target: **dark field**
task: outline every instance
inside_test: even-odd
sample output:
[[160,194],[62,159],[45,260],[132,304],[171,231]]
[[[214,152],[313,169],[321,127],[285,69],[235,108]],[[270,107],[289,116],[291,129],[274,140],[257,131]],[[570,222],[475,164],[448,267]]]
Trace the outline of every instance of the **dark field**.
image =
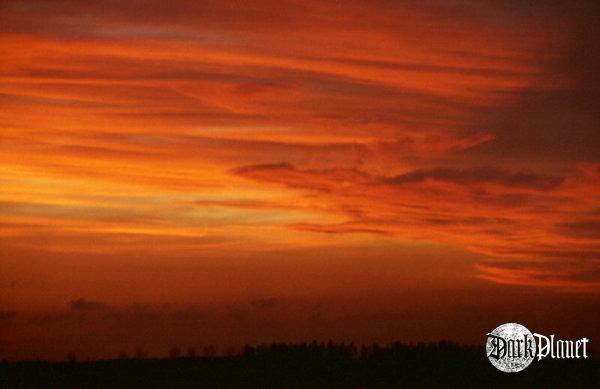
[[270,346],[246,347],[240,355],[217,357],[183,357],[159,359],[136,358],[80,362],[56,362],[42,361],[4,362],[0,364],[0,387],[55,387],[59,388],[88,387],[336,387],[364,388],[369,387],[536,387],[545,388],[567,387],[574,388],[597,387],[600,382],[600,361],[596,358],[573,360],[550,360],[534,361],[525,371],[509,374],[500,372],[489,363],[482,348],[444,342],[435,344],[406,345],[395,343],[384,347],[376,346],[357,348],[351,345],[323,344],[316,343],[295,345],[275,344]]

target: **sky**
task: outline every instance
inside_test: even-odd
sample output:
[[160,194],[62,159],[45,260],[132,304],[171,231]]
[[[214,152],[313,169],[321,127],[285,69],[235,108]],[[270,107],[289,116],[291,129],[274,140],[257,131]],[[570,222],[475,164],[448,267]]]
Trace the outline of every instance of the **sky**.
[[141,348],[157,356],[173,346],[202,348],[210,344],[222,350],[248,343],[323,340],[363,342],[454,340],[469,343],[482,342],[484,334],[506,321],[518,321],[534,331],[592,338],[600,326],[595,314],[600,308],[600,75],[599,8],[596,2],[446,1],[120,1],[0,1],[0,356],[13,359],[62,358],[71,351],[85,358],[104,358]]

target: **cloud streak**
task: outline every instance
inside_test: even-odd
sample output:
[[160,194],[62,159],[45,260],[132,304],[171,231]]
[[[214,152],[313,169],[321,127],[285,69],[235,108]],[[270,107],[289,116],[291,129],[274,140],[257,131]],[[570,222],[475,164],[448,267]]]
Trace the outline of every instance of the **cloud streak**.
[[[343,216],[344,221],[333,223],[295,223],[290,225],[291,229],[332,234],[361,234],[392,235],[400,238],[421,239],[463,245],[488,257],[500,259],[514,258],[520,266],[510,267],[511,262],[504,262],[503,273],[513,272],[522,274],[513,278],[524,283],[527,279],[536,284],[597,289],[597,280],[582,280],[577,274],[595,274],[600,256],[594,234],[595,222],[586,221],[566,223],[576,210],[594,209],[595,198],[582,202],[582,194],[594,192],[594,176],[580,170],[577,179],[531,172],[512,172],[497,168],[474,168],[466,170],[444,168],[412,171],[395,176],[371,175],[363,171],[334,169],[322,170],[300,170],[288,164],[273,164],[241,167],[235,170],[236,174],[267,182],[305,191],[305,197],[329,204],[326,208]],[[490,270],[498,268],[497,264],[483,262],[479,268],[484,278],[504,282],[499,273]],[[527,262],[528,258],[538,262]]]

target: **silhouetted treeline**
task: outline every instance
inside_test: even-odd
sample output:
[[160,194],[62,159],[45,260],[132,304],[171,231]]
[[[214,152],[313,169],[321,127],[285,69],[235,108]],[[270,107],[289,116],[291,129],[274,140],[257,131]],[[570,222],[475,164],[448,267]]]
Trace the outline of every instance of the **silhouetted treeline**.
[[353,345],[331,343],[278,344],[254,347],[246,346],[239,355],[197,357],[193,351],[182,357],[180,351],[170,353],[171,358],[157,359],[146,359],[143,352],[136,353],[136,358],[80,362],[71,361],[59,362],[38,361],[16,362],[4,362],[0,364],[0,387],[220,387],[335,387],[358,388],[381,387],[565,387],[573,388],[597,387],[600,382],[600,361],[596,358],[572,360],[550,360],[534,361],[525,371],[509,374],[498,371],[489,362],[482,347],[464,346],[448,342],[411,345],[396,343],[385,346],[376,345],[358,348]]

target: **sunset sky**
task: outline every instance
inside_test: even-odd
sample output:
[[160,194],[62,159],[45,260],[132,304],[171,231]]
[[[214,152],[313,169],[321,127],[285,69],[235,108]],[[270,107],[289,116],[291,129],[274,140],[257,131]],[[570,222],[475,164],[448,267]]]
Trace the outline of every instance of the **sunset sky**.
[[600,286],[600,10],[596,2],[442,1],[67,1],[0,1],[0,356],[11,358],[62,357],[71,350],[84,357],[108,357],[140,347],[160,356],[170,347],[236,347],[249,342],[328,340],[372,342],[451,339],[463,342],[481,342],[484,334],[503,322],[521,320],[530,330],[592,338],[599,334]]

